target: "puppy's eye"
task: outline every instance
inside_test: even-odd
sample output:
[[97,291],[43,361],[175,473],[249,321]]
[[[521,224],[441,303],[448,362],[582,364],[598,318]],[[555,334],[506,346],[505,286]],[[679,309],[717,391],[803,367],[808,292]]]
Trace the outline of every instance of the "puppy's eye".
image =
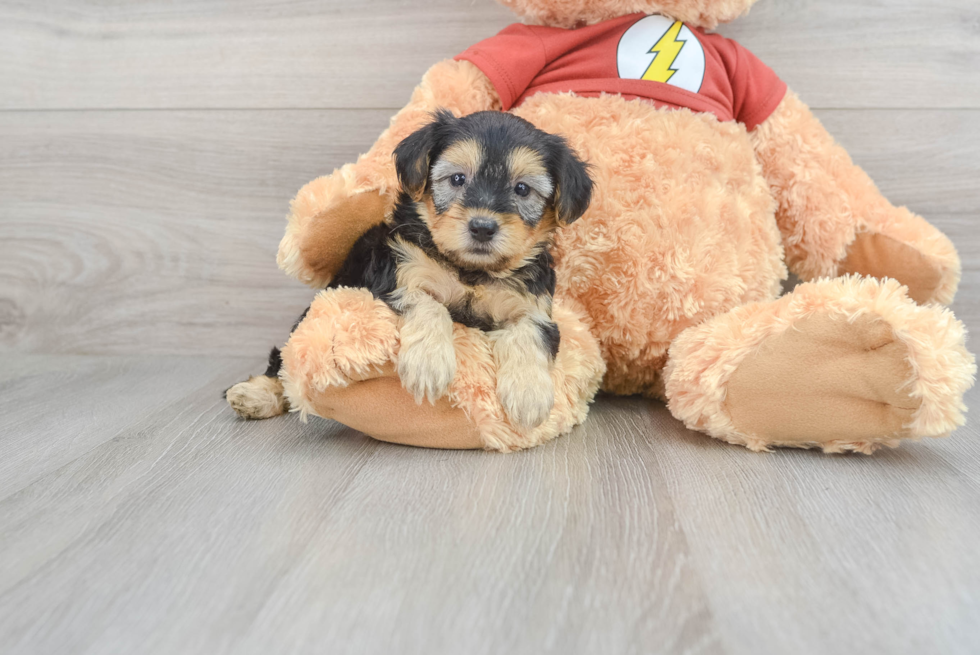
[[450,180],[452,187],[460,187],[464,185],[466,181],[466,176],[460,173],[456,173],[451,176]]
[[514,191],[518,196],[525,197],[529,194],[530,190],[529,186],[523,182],[517,184],[514,189]]

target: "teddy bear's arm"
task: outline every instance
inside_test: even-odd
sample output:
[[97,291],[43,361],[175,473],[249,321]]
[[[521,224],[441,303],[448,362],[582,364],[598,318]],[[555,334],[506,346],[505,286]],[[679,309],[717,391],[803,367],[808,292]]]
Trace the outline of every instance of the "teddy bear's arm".
[[866,173],[851,161],[847,153],[827,132],[805,104],[793,92],[788,92],[777,109],[751,133],[755,151],[777,202],[776,215],[790,270],[804,280],[854,273],[881,278],[892,277],[909,286],[909,295],[918,302],[935,301],[947,304],[952,301],[960,276],[960,263],[954,247],[948,238],[922,218],[903,208],[894,207],[882,195]]
[[489,79],[474,65],[467,61],[448,60],[436,64],[428,70],[406,106],[392,118],[389,126],[368,151],[359,157],[356,163],[346,165],[305,185],[292,200],[288,226],[279,247],[277,262],[287,274],[315,288],[326,286],[343,262],[351,246],[364,231],[381,221],[391,209],[398,186],[391,153],[399,142],[430,119],[430,113],[441,106],[461,115],[500,107],[499,97]]

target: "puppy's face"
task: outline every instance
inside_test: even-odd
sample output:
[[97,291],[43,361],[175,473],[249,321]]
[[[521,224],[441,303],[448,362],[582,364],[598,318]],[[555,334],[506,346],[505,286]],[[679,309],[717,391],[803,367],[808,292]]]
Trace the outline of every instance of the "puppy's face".
[[542,154],[531,146],[502,143],[492,144],[466,135],[450,143],[431,167],[428,197],[423,199],[426,211],[422,214],[439,249],[448,256],[469,268],[489,269],[508,268],[531,252],[536,244],[543,242],[558,225],[550,202],[554,191],[554,182],[545,167]]
[[588,206],[592,185],[585,166],[560,138],[540,131],[524,120],[502,112],[483,112],[458,119],[445,112],[439,112],[434,122],[406,139],[394,153],[402,185],[415,199],[417,208],[441,253],[460,267],[502,272],[516,267],[541,244],[546,243],[555,229],[578,218]]

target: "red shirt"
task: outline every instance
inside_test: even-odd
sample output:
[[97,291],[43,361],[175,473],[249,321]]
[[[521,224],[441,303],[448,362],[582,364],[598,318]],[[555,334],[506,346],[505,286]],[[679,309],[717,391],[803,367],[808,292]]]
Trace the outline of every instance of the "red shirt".
[[732,40],[694,28],[660,15],[633,14],[573,30],[516,24],[471,47],[455,58],[472,62],[490,79],[501,99],[504,110],[509,110],[537,92],[574,92],[585,97],[608,93],[652,101],[655,105],[712,113],[723,121],[738,120],[751,130],[768,117],[783,99],[787,86],[769,68],[747,50]]

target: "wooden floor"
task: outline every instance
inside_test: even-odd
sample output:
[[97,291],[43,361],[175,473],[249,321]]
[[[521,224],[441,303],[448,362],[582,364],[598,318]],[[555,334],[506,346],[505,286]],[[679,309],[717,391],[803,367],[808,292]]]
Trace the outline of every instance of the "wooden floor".
[[[378,443],[324,420],[241,422],[223,405],[222,389],[261,367],[263,351],[283,337],[312,294],[277,271],[273,261],[289,197],[305,182],[354,157],[372,142],[428,65],[494,33],[513,19],[491,0],[347,1],[0,0],[0,654],[542,653],[976,653],[980,651],[980,428],[976,416],[950,439],[911,444],[870,457],[791,451],[756,454],[686,431],[658,403],[600,397],[585,425],[558,441],[515,455],[426,451]],[[980,7],[975,0],[852,2],[848,0],[762,0],[749,17],[722,29],[765,59],[806,101],[892,200],[923,214],[953,237],[965,262],[955,312],[980,334]],[[980,407],[980,390],[972,390],[966,403]]]

